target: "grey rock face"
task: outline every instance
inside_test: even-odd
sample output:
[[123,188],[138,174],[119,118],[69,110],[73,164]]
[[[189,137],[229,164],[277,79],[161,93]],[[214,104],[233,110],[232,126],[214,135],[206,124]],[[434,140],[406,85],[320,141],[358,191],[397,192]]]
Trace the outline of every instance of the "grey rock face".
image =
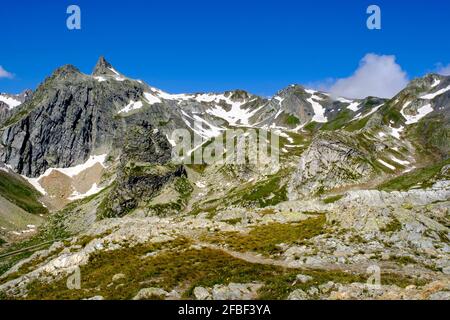
[[338,133],[336,132],[332,134],[328,133],[321,133],[314,139],[311,145],[308,149],[301,157],[298,167],[289,184],[289,194],[290,200],[294,200],[303,195],[303,196],[330,189],[362,181],[373,173],[373,168],[368,164],[367,160],[371,155],[361,148],[353,141],[351,136],[342,132]]
[[31,99],[33,94],[33,91],[29,89],[28,89],[23,92],[17,95],[16,96],[17,99],[23,103],[24,103]]
[[[158,91],[139,81],[131,80],[116,72],[102,57],[97,64],[93,76],[82,74],[75,66],[67,65],[56,70],[32,95],[28,93],[24,103],[6,116],[2,107],[0,118],[0,160],[12,166],[15,172],[32,177],[40,176],[50,167],[69,167],[84,163],[91,154],[120,153],[125,135],[129,127],[139,123],[144,119],[168,136],[175,129],[188,127],[180,111],[179,101],[168,99],[158,98],[159,103],[146,101],[145,93],[156,95]],[[207,104],[189,100],[184,107],[206,114]],[[142,107],[139,111],[120,113],[120,111],[132,101],[142,101]],[[235,93],[236,99],[240,99],[239,94]]]
[[103,56],[101,56],[98,61],[93,71],[92,75],[95,76],[103,76],[107,75],[108,76],[112,76],[119,75],[118,73],[114,72],[115,70],[112,65],[108,62],[107,62]]
[[1,141],[0,150],[0,159],[6,163],[10,164],[16,172],[34,177],[40,175],[49,167],[68,167],[82,163],[94,152],[106,153],[116,147],[120,147],[123,135],[126,130],[128,123],[132,124],[135,119],[123,120],[117,117],[117,110],[128,104],[130,100],[137,100],[146,88],[144,84],[134,81],[116,81],[100,82],[92,77],[81,74],[74,66],[65,66],[60,68],[38,88],[32,98],[21,106],[21,113],[28,114],[16,121],[14,116],[9,119],[6,127],[0,130]]
[[[362,233],[378,232],[386,228],[390,224],[397,222],[397,227],[392,229],[398,231],[404,229],[403,234],[398,236],[414,242],[417,247],[424,248],[431,247],[429,240],[423,237],[426,233],[424,230],[442,233],[443,235],[448,233],[445,227],[423,215],[422,208],[426,206],[435,213],[444,216],[448,213],[448,204],[447,202],[450,197],[450,181],[439,181],[430,188],[426,189],[414,189],[406,191],[396,191],[388,192],[376,190],[356,190],[347,192],[342,199],[331,205],[332,210],[327,215],[328,221],[333,221],[339,224],[340,227],[349,230],[356,230]],[[435,203],[436,207],[431,206]]]
[[400,206],[403,204],[408,204],[416,206],[421,206],[436,202],[444,201],[450,199],[450,181],[440,181],[428,189],[423,189],[404,191],[395,191],[389,192],[374,190],[364,190],[352,191],[346,194],[345,198],[342,199],[342,202],[350,203],[374,207],[381,207],[379,208],[394,206]]
[[106,210],[101,216],[112,217],[123,216],[138,206],[140,202],[149,200],[166,184],[172,181],[177,177],[185,176],[186,172],[183,166],[170,164],[171,154],[171,147],[166,137],[162,135],[159,131],[145,121],[138,125],[130,128],[125,139],[115,186],[109,195]]
[[447,85],[449,81],[449,77],[431,73],[423,77],[415,79],[408,84],[408,86],[401,92],[404,93],[412,94],[416,95],[424,92],[428,92],[432,87],[435,83],[436,79],[440,81],[439,85],[435,87],[438,90],[443,87]]
[[153,127],[146,121],[142,121],[141,124],[130,127],[127,132],[122,151],[122,155],[121,159],[122,163],[128,162],[130,161],[165,165],[171,160],[171,146],[166,137],[161,134],[159,130]]
[[10,113],[10,111],[8,105],[0,101],[0,125],[9,117]]
[[140,202],[150,200],[162,187],[176,178],[187,174],[182,166],[172,167],[164,167],[156,165],[149,165],[141,166],[129,166],[124,168],[117,177],[116,186],[110,194],[108,204],[108,209],[103,217],[121,217],[137,207]]

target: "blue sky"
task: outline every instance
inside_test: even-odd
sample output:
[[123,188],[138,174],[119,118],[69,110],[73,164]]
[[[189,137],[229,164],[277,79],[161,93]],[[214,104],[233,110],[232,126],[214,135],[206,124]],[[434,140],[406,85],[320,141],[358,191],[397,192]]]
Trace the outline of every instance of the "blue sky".
[[[57,67],[64,64],[72,64],[89,74],[99,56],[103,55],[120,71],[128,76],[141,79],[168,92],[220,91],[239,88],[261,95],[272,95],[278,90],[292,83],[329,85],[338,79],[352,76],[365,54],[392,55],[408,79],[419,76],[450,64],[450,2],[445,0],[410,1],[404,0],[340,0],[290,1],[284,0],[260,1],[212,0],[171,1],[135,0],[120,1],[92,0],[35,0],[2,1],[0,9],[0,66],[15,76],[11,78],[0,78],[0,92],[18,92],[26,88],[34,88]],[[82,30],[72,32],[66,28],[66,9],[69,4],[79,4],[82,14]],[[382,31],[371,31],[366,28],[366,9],[371,4],[378,4],[382,11]]]

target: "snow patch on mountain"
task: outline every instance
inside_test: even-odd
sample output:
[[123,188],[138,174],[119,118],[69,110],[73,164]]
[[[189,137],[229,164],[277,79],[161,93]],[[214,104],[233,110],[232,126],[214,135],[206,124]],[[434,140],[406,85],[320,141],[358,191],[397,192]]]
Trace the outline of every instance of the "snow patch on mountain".
[[53,170],[56,170],[72,178],[79,174],[85,170],[90,168],[97,164],[101,164],[104,168],[105,167],[104,163],[105,163],[107,155],[108,154],[104,154],[102,155],[98,155],[92,156],[84,163],[73,167],[65,168],[55,168],[47,169],[46,173]]
[[343,103],[349,103],[349,104],[353,103],[353,100],[351,100],[341,97],[339,97],[335,100]]
[[[47,193],[45,189],[40,185],[39,180],[45,176],[47,176],[44,174],[37,178],[29,178],[25,176],[21,176],[25,179],[39,192],[43,195],[47,195]],[[47,175],[48,175],[51,173],[49,172]]]
[[400,140],[400,135],[401,133],[404,129],[404,127],[402,126],[398,128],[389,127],[391,131],[390,134],[390,135],[399,140]]
[[22,104],[23,103],[16,99],[15,99],[12,97],[5,95],[1,95],[0,93],[0,102],[7,104],[10,110]]
[[[155,88],[151,88],[152,93],[143,93],[150,104],[160,103],[161,99],[166,100],[176,101],[179,103],[183,101],[195,101],[201,103],[214,103],[215,105],[211,108],[206,110],[207,113],[211,115],[225,120],[231,125],[249,125],[249,120],[254,114],[260,110],[263,106],[253,110],[241,108],[245,104],[253,101],[257,98],[250,100],[234,101],[224,94],[207,93],[197,94],[171,94]],[[231,106],[230,110],[227,110],[220,104],[224,103]]]
[[323,100],[322,98],[314,94],[317,92],[313,90],[304,90],[308,93],[312,95],[311,97],[307,99],[307,103],[308,101],[312,106],[314,113],[314,115],[311,121],[314,121],[318,123],[325,123],[329,121],[325,115],[326,109],[319,103],[316,101],[319,100],[319,101]]
[[67,199],[71,201],[80,200],[98,193],[104,189],[103,187],[98,187],[96,183],[94,183],[90,189],[85,193],[81,194],[78,192],[76,191]]
[[294,143],[294,139],[289,135],[282,131],[278,129],[273,132],[281,137],[283,137],[287,139],[290,144]]
[[274,118],[275,119],[277,119],[284,111],[281,109],[279,109]]
[[99,82],[104,82],[108,80],[104,77],[102,76],[95,76],[94,78]]
[[105,82],[109,80],[107,79],[115,79],[117,81],[122,82],[126,80],[127,79],[121,76],[103,76],[94,76],[94,79],[98,81],[99,82]]
[[405,117],[404,110],[413,102],[411,101],[407,101],[403,106],[401,110],[401,114]]
[[280,106],[281,106],[282,102],[286,99],[284,98],[282,98],[278,96],[274,96],[276,97],[273,97],[273,99],[277,100]]
[[174,100],[179,102],[192,99],[194,98],[194,95],[184,94],[172,94],[168,93],[156,88],[151,88],[151,90],[155,92],[158,98],[166,100]]
[[359,114],[358,114],[351,120],[353,121],[362,119],[367,117],[373,114],[379,110],[384,104],[384,103],[380,105],[375,107],[367,113],[363,115]]
[[431,100],[438,96],[443,94],[448,91],[450,91],[450,84],[449,86],[438,91],[437,92],[428,94],[420,97],[422,99],[427,100]]
[[[208,138],[211,138],[219,136],[222,133],[223,129],[211,124],[202,118],[197,115],[194,115],[195,125],[195,129],[199,132],[201,136]],[[203,126],[205,124],[206,128]]]
[[112,67],[107,68],[110,70],[118,76],[120,76],[120,74]]
[[21,176],[24,178],[37,190],[42,194],[47,196],[47,192],[44,189],[39,182],[42,178],[50,176],[53,171],[57,171],[71,178],[72,178],[97,164],[101,164],[104,168],[106,166],[104,164],[106,160],[107,154],[92,156],[83,164],[78,165],[73,167],[65,168],[50,168],[46,170],[44,174],[36,178],[30,178],[25,176]]
[[214,94],[208,93],[206,94],[200,94],[196,96],[195,95],[195,100],[199,101],[197,102],[201,102],[212,103],[210,102],[220,103],[220,101],[225,100],[225,101],[228,100],[223,94]]
[[395,167],[384,161],[380,159],[378,159],[376,160],[384,166],[394,171],[396,170],[396,167]]
[[434,111],[434,110],[431,106],[431,104],[428,104],[422,107],[417,110],[417,114],[413,116],[405,114],[403,111],[404,107],[401,112],[404,117],[407,121],[406,122],[407,125],[414,124],[421,120],[423,118],[430,113]]
[[152,93],[144,92],[144,96],[148,103],[151,105],[162,102],[160,98],[159,98],[153,94]]
[[117,113],[127,113],[133,110],[137,110],[143,107],[143,105],[142,101],[138,101],[136,102],[132,100],[131,100],[129,104],[127,105]]
[[177,143],[176,145],[176,141],[168,137],[170,136],[166,135],[167,140],[168,140],[172,147],[176,147]]
[[441,81],[440,79],[435,79],[433,84],[432,84],[431,88],[433,88],[439,85]]
[[225,130],[214,125],[209,123],[205,120],[197,115],[192,116],[188,114],[183,110],[180,110],[183,116],[183,120],[188,127],[192,129],[195,133],[203,138],[210,139],[218,136]]
[[394,156],[391,156],[391,160],[392,160],[397,163],[403,166],[409,165],[411,163],[408,161],[399,159]]
[[351,102],[350,105],[349,104],[346,108],[354,112],[357,112],[359,109],[359,107],[361,103],[359,102]]
[[231,109],[228,111],[222,108],[221,106],[217,105],[213,108],[206,111],[209,114],[221,118],[227,121],[231,125],[249,125],[249,120],[255,113],[261,109],[261,107],[254,110],[245,109],[241,107],[248,101],[238,102],[234,102],[230,100],[226,100],[227,104],[231,105]]

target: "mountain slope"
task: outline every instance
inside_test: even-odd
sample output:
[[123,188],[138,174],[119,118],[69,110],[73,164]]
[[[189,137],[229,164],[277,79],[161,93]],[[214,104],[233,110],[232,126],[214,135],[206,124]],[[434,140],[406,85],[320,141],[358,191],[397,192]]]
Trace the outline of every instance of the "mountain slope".
[[40,194],[24,179],[0,163],[0,236],[5,239],[24,238],[36,233],[36,228],[44,222],[44,216],[49,212],[40,201]]
[[[43,196],[33,193],[35,201],[43,201],[53,212],[41,230],[42,234],[64,235],[65,239],[21,262],[0,277],[0,291],[9,297],[55,298],[91,298],[100,294],[103,298],[125,299],[146,297],[177,298],[225,297],[330,299],[337,298],[375,299],[381,296],[424,299],[448,296],[449,253],[449,138],[450,78],[432,74],[414,81],[391,100],[372,97],[352,100],[294,85],[279,91],[273,98],[266,99],[241,90],[216,93],[171,94],[124,76],[101,57],[91,75],[83,74],[73,66],[65,66],[54,72],[13,115],[8,116],[1,128],[0,159],[37,189]],[[249,129],[261,132],[271,129],[266,139],[279,138],[279,145],[271,145],[269,149],[279,156],[278,162],[268,156],[263,163],[229,163],[218,160],[193,164],[179,164],[172,161],[172,131],[183,128],[199,137],[187,156],[209,152],[215,141],[220,141],[228,129],[237,129],[232,141],[250,136]],[[67,291],[65,284],[66,277],[79,266],[88,280],[81,291]],[[382,286],[376,294],[366,288],[367,268],[375,264],[382,269]],[[227,160],[227,150],[219,150],[217,155]],[[252,139],[243,149],[253,151]]]
[[[108,158],[111,166],[120,154],[127,130],[144,119],[172,142],[171,136],[173,129],[186,129],[201,137],[203,143],[220,135],[230,128],[276,128],[281,136],[295,134],[308,141],[320,141],[320,132],[336,132],[336,137],[344,135],[349,136],[343,144],[352,149],[351,139],[358,144],[373,171],[390,173],[413,168],[414,164],[424,165],[434,158],[445,158],[448,154],[448,122],[449,78],[435,75],[416,80],[390,101],[371,97],[361,100],[353,100],[332,97],[328,94],[293,85],[279,92],[269,100],[239,90],[216,94],[170,94],[149,86],[138,80],[129,79],[117,71],[102,56],[95,67],[92,75],[85,75],[73,66],[62,66],[50,77],[20,106],[20,110],[8,118],[0,131],[2,138],[0,158],[15,171],[26,176],[42,193],[46,193],[44,179],[52,173],[64,176],[67,191],[62,195],[66,200],[77,194],[85,194],[90,189],[95,189],[101,182],[99,176],[84,188],[77,187],[73,175],[64,174],[63,169],[81,166],[86,169],[92,156]],[[293,155],[289,142],[284,142],[288,146],[283,152],[283,156]],[[368,171],[361,174],[369,177]]]

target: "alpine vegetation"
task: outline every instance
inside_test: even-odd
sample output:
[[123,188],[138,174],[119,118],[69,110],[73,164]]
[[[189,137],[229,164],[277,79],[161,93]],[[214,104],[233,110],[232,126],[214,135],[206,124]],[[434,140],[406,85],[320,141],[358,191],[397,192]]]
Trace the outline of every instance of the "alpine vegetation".
[[169,299],[226,300],[245,299],[450,299],[450,157],[450,77],[432,73],[412,81],[390,98],[369,96],[356,99],[311,89],[295,84],[279,90],[273,97],[263,97],[241,90],[213,93],[172,94],[124,75],[101,56],[90,75],[71,65],[62,66],[42,82],[36,90],[17,95],[2,93],[0,99],[0,299]]

